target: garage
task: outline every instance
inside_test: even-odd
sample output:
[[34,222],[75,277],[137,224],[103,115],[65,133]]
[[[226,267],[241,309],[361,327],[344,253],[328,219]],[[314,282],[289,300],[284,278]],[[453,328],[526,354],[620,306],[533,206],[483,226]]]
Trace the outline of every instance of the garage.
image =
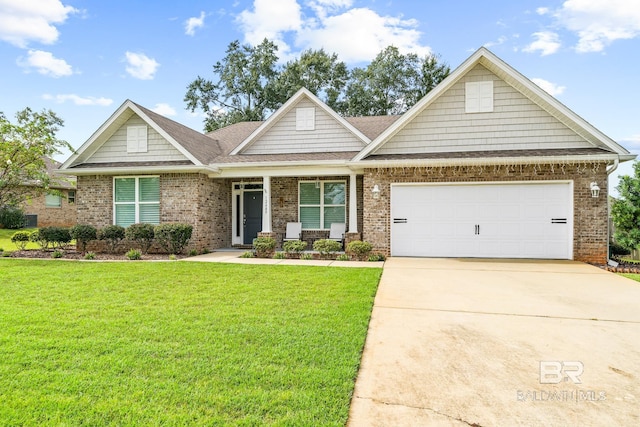
[[572,259],[573,223],[572,182],[548,182],[436,184],[392,184],[391,189],[391,256],[454,257],[509,258]]

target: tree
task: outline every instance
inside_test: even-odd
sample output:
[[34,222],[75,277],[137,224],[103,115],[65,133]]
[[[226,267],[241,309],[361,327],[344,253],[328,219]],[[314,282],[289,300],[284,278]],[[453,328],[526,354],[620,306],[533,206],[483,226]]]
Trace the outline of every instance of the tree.
[[254,47],[249,45],[242,45],[236,40],[229,44],[224,58],[213,66],[213,71],[217,78],[216,83],[198,76],[189,86],[184,99],[187,103],[187,108],[192,112],[199,108],[203,110],[207,116],[205,123],[205,131],[211,131],[241,121],[249,121],[264,120],[273,109],[276,104],[272,86],[273,82],[277,75],[276,63],[278,59],[276,55],[277,47],[273,42],[265,39],[262,43]]
[[278,106],[283,104],[301,88],[304,87],[321,99],[331,108],[339,109],[338,103],[349,77],[349,72],[345,63],[340,61],[335,53],[330,55],[322,49],[315,51],[310,49],[303,52],[298,59],[290,61],[281,69],[274,83],[274,91],[278,99]]
[[448,76],[450,70],[447,64],[439,64],[437,56],[431,55],[420,58],[417,54],[410,53],[405,55],[400,53],[397,47],[389,46],[379,53],[373,61],[365,68],[356,68],[352,71],[350,80],[346,88],[345,101],[340,113],[351,116],[361,116],[403,114],[439,83]]
[[51,157],[65,149],[74,150],[66,141],[57,138],[56,134],[63,125],[63,120],[50,110],[44,110],[40,113],[32,111],[29,107],[16,114],[16,123],[11,123],[1,111],[0,114],[0,208],[4,206],[16,206],[25,201],[28,197],[48,191],[51,183],[51,178],[47,172],[47,163]]
[[611,207],[611,215],[615,229],[614,238],[618,244],[628,249],[636,249],[640,244],[640,162],[635,162],[633,166],[634,170],[634,176],[627,175],[620,177],[620,181],[617,187],[620,197],[614,200]]

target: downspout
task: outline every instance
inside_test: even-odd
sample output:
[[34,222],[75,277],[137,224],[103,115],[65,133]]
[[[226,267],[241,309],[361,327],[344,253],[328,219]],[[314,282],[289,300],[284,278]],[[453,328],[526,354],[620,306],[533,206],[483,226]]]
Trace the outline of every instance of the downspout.
[[[609,266],[616,262],[609,259],[610,249],[611,225],[611,217],[609,196],[607,190],[607,257]],[[607,185],[609,182],[609,178],[610,174],[614,172],[618,168],[619,164],[619,158],[617,157],[612,165],[607,166],[606,170],[607,176]]]

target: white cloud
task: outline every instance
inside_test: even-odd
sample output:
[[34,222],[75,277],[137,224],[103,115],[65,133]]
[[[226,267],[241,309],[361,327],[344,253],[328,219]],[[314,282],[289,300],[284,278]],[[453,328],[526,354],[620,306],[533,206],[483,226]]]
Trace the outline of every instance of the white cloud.
[[98,98],[94,97],[82,97],[75,94],[60,94],[56,95],[44,94],[42,99],[48,100],[52,100],[58,103],[63,103],[69,101],[76,105],[83,106],[108,106],[112,104],[114,100],[102,97]]
[[549,13],[549,8],[545,7],[540,7],[536,9],[536,13],[539,15],[545,15]]
[[38,73],[56,78],[73,75],[73,69],[65,60],[54,57],[52,53],[39,50],[29,50],[27,54],[27,58],[19,58],[17,62],[20,66],[27,68],[35,68]]
[[630,137],[624,138],[620,141],[622,145],[626,148],[631,151],[636,151],[640,149],[640,134],[635,134],[637,135],[633,135]]
[[536,40],[523,49],[523,51],[533,53],[540,50],[542,56],[550,55],[558,51],[561,45],[558,34],[550,31],[541,31],[541,32],[532,33],[532,37],[536,38]]
[[552,96],[556,96],[561,95],[565,90],[567,88],[540,78],[532,78],[531,81],[533,82]]
[[152,80],[160,64],[152,58],[147,57],[145,54],[139,53],[135,53],[127,51],[126,56],[127,65],[126,70],[132,77],[144,80]]
[[177,114],[175,109],[168,104],[166,103],[158,103],[151,110],[158,114],[165,116],[174,116]]
[[19,47],[26,47],[30,41],[46,44],[51,44],[57,41],[59,34],[56,25],[63,24],[70,14],[77,13],[77,9],[65,5],[59,0],[0,0],[0,39]]
[[616,40],[623,39],[631,39],[640,36],[640,2],[635,0],[567,0],[554,15],[560,25],[577,34],[579,39],[575,49],[579,52],[599,52]]
[[185,23],[185,34],[191,36],[195,36],[195,29],[204,27],[204,20],[206,16],[205,12],[203,10],[198,18],[194,17],[189,18]]
[[506,36],[500,36],[496,41],[488,42],[484,44],[484,47],[489,48],[493,47],[494,46],[498,46],[504,44],[508,39],[508,37]]
[[414,52],[423,55],[431,53],[429,46],[421,45],[419,41],[422,34],[417,28],[419,23],[415,20],[381,15],[369,8],[351,8],[353,0],[313,0],[305,3],[305,11],[297,0],[283,0],[276,3],[268,0],[254,0],[253,10],[245,10],[238,15],[237,20],[245,34],[245,41],[254,45],[260,43],[265,37],[275,42],[279,47],[280,58],[286,60],[292,49],[291,44],[298,50],[323,48],[330,53],[336,53],[340,59],[346,62],[354,62],[369,61],[387,46],[394,45],[403,53]]

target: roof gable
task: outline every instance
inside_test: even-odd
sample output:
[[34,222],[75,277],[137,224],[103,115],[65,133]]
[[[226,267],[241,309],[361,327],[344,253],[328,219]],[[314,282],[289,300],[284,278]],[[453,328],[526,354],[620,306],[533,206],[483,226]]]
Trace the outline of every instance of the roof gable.
[[[62,166],[63,170],[92,160],[95,155],[100,163],[100,157],[109,156],[108,149],[110,144],[116,145],[115,136],[118,132],[125,132],[127,123],[142,125],[147,124],[150,128],[150,137],[155,136],[155,142],[164,148],[169,155],[171,160],[181,159],[186,160],[196,165],[202,165],[208,153],[206,147],[198,148],[198,144],[216,144],[204,135],[174,121],[159,115],[127,99],[103,124]],[[131,161],[149,161],[146,157],[142,159],[131,157]],[[99,152],[104,148],[104,153]],[[201,155],[194,155],[194,152]],[[185,145],[189,146],[188,150]]]
[[[464,100],[464,81],[477,72],[484,72],[490,74],[494,80],[504,83],[502,90],[511,92],[511,96],[517,92],[521,102],[526,101],[537,110],[533,115],[544,116],[552,130],[548,141],[559,140],[561,144],[549,145],[549,149],[591,147],[603,149],[627,156],[629,152],[569,109],[485,48],[480,48],[436,87],[359,153],[353,160],[358,161],[375,154],[395,154],[410,133],[425,135],[429,126],[418,131],[420,121],[429,122],[429,109],[450,109],[451,113],[461,106],[438,105],[439,101],[453,93],[457,93],[459,99]],[[472,151],[501,149],[497,141],[478,149],[486,139],[477,143],[475,147],[461,147],[451,150],[451,146],[436,146],[422,138],[414,138],[413,145],[409,137],[404,152]],[[506,127],[501,124],[494,132],[505,136],[509,135]],[[483,114],[495,113],[474,113],[466,116],[468,120],[481,119]],[[543,148],[539,146],[523,145],[522,149]],[[459,129],[455,126],[444,131],[456,133]],[[469,129],[476,131],[476,123],[472,123]],[[503,148],[513,150],[514,146],[508,145]],[[530,127],[539,131],[540,127],[534,125]]]
[[[369,138],[349,122],[339,115],[305,88],[301,89],[275,112],[230,153],[231,155],[246,154],[268,154],[359,151],[370,142]],[[302,130],[296,130],[298,108],[311,110],[315,121],[312,129]]]

